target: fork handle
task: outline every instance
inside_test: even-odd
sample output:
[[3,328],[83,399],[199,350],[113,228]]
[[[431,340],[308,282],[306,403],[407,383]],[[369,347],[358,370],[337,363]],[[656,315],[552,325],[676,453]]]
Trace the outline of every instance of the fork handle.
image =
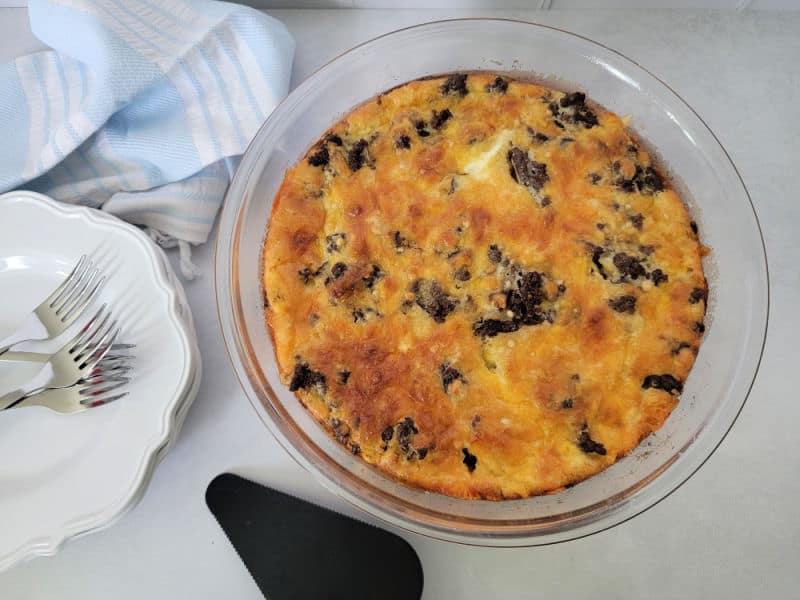
[[46,388],[52,374],[52,370],[47,363],[28,383],[20,388],[0,396],[0,411],[11,408],[27,397],[37,393]]
[[[47,339],[47,333],[41,331],[42,327],[40,322],[36,317],[34,313],[30,313],[14,332],[0,340],[0,356],[5,353],[18,343],[31,339]],[[33,327],[41,330],[37,333],[32,331]],[[44,333],[44,336],[40,335]]]
[[0,396],[0,411],[11,408],[30,395],[36,393],[37,389],[30,392],[22,388],[21,388]]

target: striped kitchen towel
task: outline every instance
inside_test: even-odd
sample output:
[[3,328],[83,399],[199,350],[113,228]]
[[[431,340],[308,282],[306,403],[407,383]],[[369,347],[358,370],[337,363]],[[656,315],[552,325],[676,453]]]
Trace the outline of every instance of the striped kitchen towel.
[[147,227],[162,245],[180,244],[183,271],[190,271],[189,243],[202,243],[207,239],[237,159],[270,112],[288,91],[295,42],[280,22],[252,8],[208,0],[28,0],[32,32],[53,50],[23,56],[0,68],[0,192],[18,188],[39,191],[58,200],[101,208],[133,223]]

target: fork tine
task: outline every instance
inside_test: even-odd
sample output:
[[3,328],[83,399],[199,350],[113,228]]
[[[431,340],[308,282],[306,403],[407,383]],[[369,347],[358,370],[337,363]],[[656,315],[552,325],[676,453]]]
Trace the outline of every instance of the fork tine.
[[94,285],[85,291],[82,290],[81,294],[69,308],[61,317],[61,321],[68,324],[75,320],[83,311],[97,294],[106,282],[106,277],[104,276],[98,278]]
[[59,297],[57,298],[51,303],[50,308],[55,310],[62,306],[73,298],[79,293],[82,285],[85,285],[87,278],[91,277],[93,273],[96,269],[92,269],[92,262],[88,260],[86,265]]
[[88,355],[84,352],[79,357],[82,366],[84,365],[93,367],[102,360],[109,351],[120,331],[118,326],[112,333],[112,328],[116,327],[116,321],[113,321],[107,328],[98,342],[92,345]]
[[[98,383],[104,380],[113,379],[114,377],[122,375],[131,371],[133,367],[129,365],[123,365],[107,368],[105,365],[96,367],[89,376],[83,378],[83,381],[91,384],[94,383]],[[101,363],[105,362],[105,358]]]
[[82,326],[80,330],[79,335],[84,335],[101,316],[106,312],[107,304],[103,303],[91,318],[86,321]]
[[93,408],[109,404],[118,400],[128,395],[128,392],[124,392],[110,397],[95,399],[92,398],[81,401],[81,404],[87,408]]
[[104,303],[93,316],[83,326],[80,330],[62,349],[66,348],[71,355],[79,346],[82,340],[86,335],[87,332],[96,321],[101,318],[107,306]]
[[56,315],[60,316],[72,307],[100,274],[99,269],[93,268],[84,275],[71,292],[55,303],[54,304]]
[[136,348],[136,344],[122,343],[117,343],[112,346],[112,350],[116,351],[119,350],[130,350]]
[[124,377],[119,377],[114,379],[91,385],[81,389],[79,393],[84,396],[95,397],[115,390],[129,383],[131,379]]
[[51,307],[66,289],[74,284],[76,278],[80,278],[79,272],[82,271],[88,261],[88,258],[84,253],[72,270],[57,288],[45,299],[43,303]]
[[97,363],[91,375],[112,371],[113,369],[126,367],[130,369],[133,368],[131,363],[133,362],[132,357],[128,356],[117,356],[106,354],[101,361]]
[[106,325],[111,317],[110,311],[105,310],[105,303],[96,314],[82,329],[78,339],[74,345],[70,349],[70,353],[78,356],[83,354],[88,345]]
[[111,350],[104,358],[101,366],[107,366],[116,364],[119,362],[131,361],[134,357],[130,354],[118,354],[112,353],[115,349],[116,344],[112,346]]

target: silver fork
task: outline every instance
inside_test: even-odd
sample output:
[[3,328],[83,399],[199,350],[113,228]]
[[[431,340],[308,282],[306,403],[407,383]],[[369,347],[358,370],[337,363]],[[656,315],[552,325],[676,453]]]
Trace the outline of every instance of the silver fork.
[[16,331],[0,341],[0,356],[17,343],[30,340],[44,340],[58,336],[64,331],[79,317],[99,291],[106,279],[87,257],[83,255],[66,279],[37,307],[30,313]]
[[[5,353],[0,355],[0,362],[33,362],[44,363],[50,360],[52,354],[35,352],[19,351],[10,350]],[[120,343],[116,343],[111,346],[110,351],[115,356],[127,356],[129,351],[133,350],[137,346],[134,344]],[[109,359],[112,355],[107,355],[105,360]]]
[[27,396],[13,406],[15,408],[42,406],[58,412],[67,414],[79,412],[114,402],[128,395],[128,392],[117,392],[121,388],[131,381],[126,374],[131,367],[125,364],[107,368],[107,357],[97,365],[94,374],[67,388],[46,389],[34,394]]
[[24,386],[0,397],[0,410],[10,408],[22,399],[48,388],[65,388],[73,385],[82,379],[90,376],[97,365],[109,351],[119,332],[116,321],[109,322],[111,316],[104,304],[99,310],[74,338],[56,353],[52,355],[50,359],[30,382]]

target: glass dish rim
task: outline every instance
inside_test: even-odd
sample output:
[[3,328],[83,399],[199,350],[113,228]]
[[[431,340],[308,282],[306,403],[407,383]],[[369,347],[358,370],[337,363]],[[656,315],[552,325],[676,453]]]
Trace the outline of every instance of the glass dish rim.
[[[280,404],[268,383],[266,387],[269,407],[261,397],[253,380],[253,371],[258,371],[262,381],[266,380],[256,360],[250,360],[251,368],[246,367],[241,355],[256,355],[243,324],[241,297],[238,288],[238,265],[235,259],[239,254],[241,200],[234,209],[229,208],[235,195],[240,201],[248,179],[243,175],[247,157],[252,156],[261,132],[273,117],[268,118],[253,138],[235,172],[226,196],[219,222],[215,251],[215,291],[218,315],[227,352],[244,392],[261,420],[288,454],[328,490],[358,508],[399,528],[433,538],[468,545],[516,547],[547,545],[577,539],[607,530],[631,519],[659,503],[685,484],[714,454],[735,424],[750,395],[761,366],[768,333],[771,298],[769,282],[769,267],[762,227],[750,194],[735,164],[715,133],[689,103],[668,84],[642,65],[620,52],[588,37],[557,27],[520,19],[480,17],[436,20],[415,24],[376,36],[339,53],[316,69],[299,83],[290,94],[280,102],[273,112],[277,113],[293,94],[313,84],[314,79],[342,57],[390,36],[421,28],[465,22],[506,22],[546,29],[589,43],[617,56],[640,69],[662,86],[694,116],[711,137],[736,175],[740,187],[748,201],[760,242],[759,263],[763,264],[766,287],[764,299],[763,330],[752,374],[742,398],[730,422],[697,465],[683,475],[665,491],[658,493],[628,514],[607,524],[601,522],[621,506],[620,502],[648,485],[670,467],[692,442],[689,442],[650,474],[624,490],[572,513],[561,514],[567,519],[566,528],[557,524],[544,532],[530,531],[518,532],[513,525],[493,523],[489,527],[502,527],[504,531],[478,534],[463,527],[456,531],[440,525],[415,521],[394,507],[388,508],[375,500],[370,492],[377,488],[360,479],[357,484],[368,491],[356,492],[337,482],[332,474],[324,472],[325,465],[316,464],[290,441],[275,416],[281,416],[272,404]],[[318,449],[303,431],[304,442],[317,454],[324,455],[335,468],[349,474],[347,469]],[[552,533],[568,535],[552,540],[536,540],[535,538]],[[414,505],[412,509],[420,513],[445,514]],[[487,523],[486,520],[459,519],[459,523]],[[227,230],[233,234],[224,242],[219,234]],[[406,504],[405,500],[393,497],[395,503]],[[381,490],[377,490],[378,495],[392,496]],[[524,523],[532,523],[537,519],[526,519]],[[576,531],[571,535],[572,522]],[[588,527],[588,532],[576,530]],[[573,518],[573,514],[584,515]]]

